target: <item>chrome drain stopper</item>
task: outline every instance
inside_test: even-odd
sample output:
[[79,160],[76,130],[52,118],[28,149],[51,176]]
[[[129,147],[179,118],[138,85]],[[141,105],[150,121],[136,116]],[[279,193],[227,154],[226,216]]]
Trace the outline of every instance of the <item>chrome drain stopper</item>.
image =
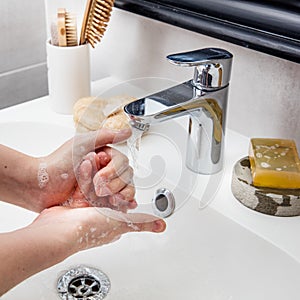
[[57,288],[60,298],[66,300],[100,300],[104,299],[107,295],[109,291],[110,287],[110,283],[109,279],[106,274],[99,270],[89,267],[80,266],[72,269],[68,271],[58,279]]
[[165,218],[169,216],[174,212],[175,208],[175,198],[172,192],[169,190],[165,188],[159,188],[155,193],[152,202],[152,206],[154,214],[160,217]]

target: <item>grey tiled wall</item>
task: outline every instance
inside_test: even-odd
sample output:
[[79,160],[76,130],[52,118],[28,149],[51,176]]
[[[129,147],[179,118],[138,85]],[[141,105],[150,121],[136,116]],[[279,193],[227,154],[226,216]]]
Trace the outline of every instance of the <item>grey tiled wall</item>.
[[42,96],[48,94],[47,79],[46,52],[45,48],[46,34],[46,27],[44,1],[38,0],[0,0],[0,34],[1,38],[0,47],[0,108],[6,107]]

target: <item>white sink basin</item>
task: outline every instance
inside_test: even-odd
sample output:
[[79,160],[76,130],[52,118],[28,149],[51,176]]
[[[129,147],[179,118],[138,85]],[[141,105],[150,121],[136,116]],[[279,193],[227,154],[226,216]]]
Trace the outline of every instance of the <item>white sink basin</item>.
[[[79,265],[87,265],[101,270],[107,274],[111,282],[111,289],[106,299],[120,299],[124,300],[141,299],[145,300],[162,299],[188,299],[227,300],[236,299],[251,300],[256,299],[267,300],[298,299],[299,291],[299,265],[293,259],[283,252],[210,208],[200,211],[196,208],[197,199],[190,199],[189,203],[167,220],[168,228],[166,232],[160,235],[131,233],[114,244],[76,254],[65,261],[27,280],[5,295],[2,299],[13,300],[23,300],[25,294],[27,299],[38,300],[45,299],[49,300],[58,299],[56,288],[57,280],[63,272]],[[15,217],[20,218],[16,212]]]
[[[111,288],[106,299],[117,300],[141,299],[146,300],[180,300],[184,299],[193,300],[203,299],[208,300],[266,300],[299,299],[300,265],[291,256],[219,213],[209,206],[199,210],[199,196],[189,185],[194,180],[195,175],[184,169],[180,146],[186,147],[182,135],[167,140],[170,133],[167,125],[162,125],[159,133],[151,132],[142,142],[141,156],[147,161],[154,157],[165,164],[163,176],[153,183],[150,166],[150,177],[139,178],[141,183],[138,187],[138,201],[145,204],[140,210],[149,209],[154,189],[167,185],[171,190],[179,186],[175,193],[178,208],[173,215],[166,219],[167,229],[163,234],[139,233],[130,233],[113,244],[79,253],[59,264],[28,279],[3,296],[2,300],[50,300],[59,299],[56,287],[58,278],[66,271],[76,266],[84,265],[99,269],[108,275],[111,282]],[[55,125],[30,122],[15,123],[0,123],[0,142],[32,155],[46,155],[74,134],[72,128]],[[0,202],[0,231],[12,230],[26,225],[35,217],[34,213]],[[184,199],[179,198],[183,188],[190,189],[184,193],[190,197]],[[208,184],[201,175],[195,177],[203,183]],[[151,184],[147,187],[143,186],[147,179]],[[217,196],[226,197],[230,194]]]
[[38,122],[22,121],[17,122],[0,122],[0,143],[30,155],[37,156],[41,156],[49,154],[68,139],[72,137],[74,133],[74,129],[70,127],[55,124]]

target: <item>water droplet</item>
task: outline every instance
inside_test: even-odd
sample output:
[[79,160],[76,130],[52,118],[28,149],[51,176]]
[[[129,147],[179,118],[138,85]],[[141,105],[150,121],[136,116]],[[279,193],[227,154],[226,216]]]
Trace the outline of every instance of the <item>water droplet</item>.
[[270,166],[271,165],[265,162],[262,162],[261,165],[262,168],[269,168]]
[[258,158],[262,158],[263,155],[262,154],[258,152],[257,154],[256,152],[256,157]]

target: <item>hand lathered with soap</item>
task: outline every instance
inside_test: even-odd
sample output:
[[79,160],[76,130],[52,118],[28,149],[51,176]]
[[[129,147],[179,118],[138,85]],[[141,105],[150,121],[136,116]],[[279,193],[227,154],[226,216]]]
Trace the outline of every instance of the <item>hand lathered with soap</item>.
[[131,133],[130,129],[115,131],[107,129],[102,129],[97,131],[81,134],[76,140],[72,139],[68,141],[50,155],[39,158],[32,157],[16,151],[0,144],[0,198],[4,201],[39,213],[36,219],[27,227],[7,233],[0,233],[0,256],[2,260],[0,267],[0,295],[2,295],[14,286],[34,274],[62,261],[71,255],[81,250],[103,245],[116,240],[124,233],[135,231],[163,232],[166,226],[164,221],[151,215],[143,214],[126,214],[127,210],[136,207],[136,203],[134,199],[134,187],[131,183],[132,171],[128,164],[128,160],[123,154],[105,145],[119,142],[128,138]]

